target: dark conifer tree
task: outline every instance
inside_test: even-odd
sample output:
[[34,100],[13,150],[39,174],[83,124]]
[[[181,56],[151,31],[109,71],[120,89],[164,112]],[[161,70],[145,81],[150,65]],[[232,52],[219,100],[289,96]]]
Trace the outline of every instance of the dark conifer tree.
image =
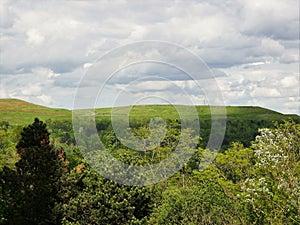
[[56,149],[49,143],[49,133],[46,128],[46,124],[36,118],[33,124],[23,129],[20,140],[16,147],[21,160],[16,163],[16,169],[13,176],[12,171],[4,170],[3,180],[4,190],[8,184],[10,190],[8,202],[9,204],[9,208],[13,210],[13,214],[8,220],[8,224],[56,224],[57,220],[54,211],[55,204],[58,199],[59,181],[63,171],[63,152]]

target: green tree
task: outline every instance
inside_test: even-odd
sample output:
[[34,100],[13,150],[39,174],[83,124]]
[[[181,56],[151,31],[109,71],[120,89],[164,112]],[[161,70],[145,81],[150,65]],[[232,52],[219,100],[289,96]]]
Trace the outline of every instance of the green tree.
[[2,170],[4,166],[11,168],[13,168],[18,159],[17,150],[16,152],[15,146],[18,141],[20,137],[20,131],[19,127],[13,128],[4,126],[3,130],[0,125],[0,170]]
[[249,204],[255,218],[254,222],[262,224],[300,224],[300,144],[300,125],[293,122],[286,122],[280,125],[277,124],[275,129],[261,129],[260,132],[252,146],[255,156],[255,164],[252,172],[245,181],[241,184],[244,191],[243,198],[244,202]]
[[254,162],[254,154],[253,150],[249,148],[245,148],[242,143],[232,143],[232,147],[228,149],[223,153],[218,154],[214,163],[219,170],[219,173],[223,175],[226,180],[230,180],[234,183],[236,183],[240,181],[243,181],[253,166]]
[[1,186],[2,192],[6,206],[4,213],[6,213],[7,224],[56,224],[57,222],[56,216],[53,209],[56,201],[58,200],[59,180],[63,172],[63,161],[64,157],[62,148],[57,149],[49,143],[49,133],[46,128],[46,124],[36,118],[33,124],[24,128],[21,134],[21,138],[16,147],[20,159],[15,165],[16,169],[14,170],[5,167],[1,175]]
[[60,190],[62,199],[60,203],[56,207],[63,217],[62,222],[64,224],[78,224],[82,225],[87,224],[144,224],[153,207],[153,190],[149,187],[132,187],[119,184],[113,181],[108,180],[102,177],[96,172],[91,170],[83,164],[80,164],[63,177],[63,185]]
[[155,209],[150,219],[150,224],[186,224],[190,225],[199,224],[241,224],[235,210],[233,202],[228,199],[221,185],[214,178],[205,176],[205,178],[200,180],[195,184],[189,185],[181,188],[175,187],[168,188],[163,194],[161,203],[158,208]]

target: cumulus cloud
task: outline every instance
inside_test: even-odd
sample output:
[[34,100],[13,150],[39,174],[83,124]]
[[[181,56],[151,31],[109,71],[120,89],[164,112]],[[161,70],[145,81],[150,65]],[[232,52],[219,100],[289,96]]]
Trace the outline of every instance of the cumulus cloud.
[[4,0],[0,5],[0,27],[3,28],[9,28],[13,25],[15,17],[15,16],[12,11],[10,7],[9,6],[8,1]]
[[280,81],[281,86],[284,88],[292,88],[295,87],[293,88],[297,87],[295,88],[299,87],[297,83],[299,82],[299,78],[298,81],[296,76],[287,76],[285,77],[281,80]]
[[51,96],[45,95],[44,94],[42,95],[37,96],[37,100],[38,99],[42,101],[42,104],[44,104],[48,105],[53,104],[53,100]]
[[29,96],[35,95],[39,95],[41,93],[42,89],[41,85],[37,84],[28,84],[27,86],[23,87],[21,91],[22,95]]
[[276,89],[272,88],[263,88],[260,87],[256,88],[252,91],[250,95],[255,98],[256,97],[262,97],[262,96],[266,98],[267,97],[278,97],[280,96],[280,92]]
[[264,54],[268,56],[269,55],[273,56],[280,55],[284,52],[284,46],[282,46],[279,42],[269,38],[263,38],[261,42],[261,48]]
[[31,29],[26,32],[27,38],[27,40],[26,40],[29,45],[39,45],[43,44],[45,38],[35,29]]
[[[0,5],[0,60],[1,96],[16,97],[53,106],[63,106],[71,108],[76,89],[83,75],[92,68],[98,58],[115,48],[134,41],[149,40],[160,40],[178,44],[188,49],[207,63],[214,74],[223,93],[226,104],[257,104],[286,112],[300,113],[295,102],[299,101],[299,31],[299,2],[295,0],[258,0],[248,1],[244,0],[206,1],[149,1],[145,2],[135,1],[99,1],[34,1],[4,1]],[[133,81],[147,77],[149,79],[134,83],[135,95],[139,94],[137,90],[145,91],[149,94],[164,90],[174,96],[180,97],[167,81],[159,81],[156,77],[162,77],[171,81],[186,91],[195,102],[202,102],[203,98],[186,75],[173,68],[156,65],[143,64],[138,67],[132,66],[118,72],[107,82],[110,89],[105,92],[108,97],[105,104],[112,105],[118,90]],[[88,80],[84,85],[87,90],[97,82],[104,83],[100,78]],[[187,61],[185,57],[177,52],[169,53],[180,61]],[[160,53],[154,49],[147,53],[151,57],[159,58]],[[130,52],[127,57],[133,57]],[[115,64],[112,59],[109,64]]]
[[277,1],[267,0],[263,1],[257,0],[251,1],[241,1],[241,6],[242,31],[245,33],[251,35],[255,35],[273,37],[277,39],[294,39],[299,37],[299,1],[293,0],[282,1],[282,0]]

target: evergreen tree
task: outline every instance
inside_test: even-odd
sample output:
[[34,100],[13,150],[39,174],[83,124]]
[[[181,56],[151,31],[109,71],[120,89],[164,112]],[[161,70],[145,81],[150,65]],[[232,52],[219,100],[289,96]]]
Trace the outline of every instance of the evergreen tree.
[[52,146],[49,141],[49,133],[46,128],[46,124],[36,118],[33,124],[23,129],[20,140],[16,147],[21,160],[16,163],[16,170],[13,171],[7,168],[3,170],[2,179],[2,192],[6,195],[7,207],[13,211],[8,215],[7,222],[9,224],[57,224],[54,208],[55,203],[58,199],[59,181],[63,171],[62,163],[64,158],[62,151],[59,151]]

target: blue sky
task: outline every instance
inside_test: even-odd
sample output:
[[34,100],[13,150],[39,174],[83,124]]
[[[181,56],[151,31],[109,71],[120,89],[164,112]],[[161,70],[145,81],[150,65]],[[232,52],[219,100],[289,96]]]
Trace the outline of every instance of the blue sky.
[[[224,97],[224,105],[256,105],[276,110],[285,113],[293,113],[300,114],[299,91],[299,0],[268,0],[180,1],[36,1],[10,1],[2,0],[0,6],[0,98],[18,98],[47,106],[72,108],[75,94],[81,78],[101,56],[113,49],[136,41],[151,40],[165,41],[185,47],[201,58],[209,67],[215,75],[215,79]],[[185,104],[178,92],[178,88],[185,91],[194,104],[203,104],[205,99],[192,80],[182,78],[178,72],[169,67],[141,64],[116,74],[113,82],[108,83],[103,100],[98,106],[102,107],[115,105],[115,95],[125,89],[129,97],[123,96],[123,105],[130,104],[129,96],[139,100],[139,96],[150,96],[149,99],[140,99],[139,103],[158,103],[171,96],[178,100],[178,104]],[[168,80],[139,79],[150,74],[164,74]]]

